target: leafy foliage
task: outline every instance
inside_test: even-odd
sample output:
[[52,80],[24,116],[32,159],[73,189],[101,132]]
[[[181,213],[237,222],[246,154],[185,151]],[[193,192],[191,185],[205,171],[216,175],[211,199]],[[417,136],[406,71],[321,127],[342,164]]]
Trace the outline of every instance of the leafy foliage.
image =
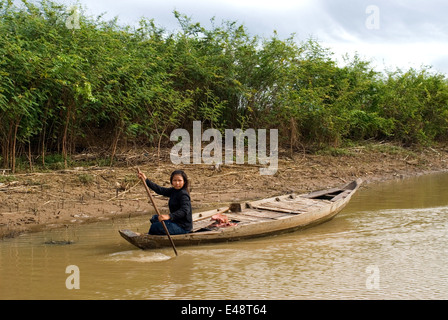
[[251,36],[243,25],[228,21],[217,24],[213,18],[211,28],[206,28],[178,12],[173,12],[179,23],[179,31],[169,32],[157,26],[154,20],[141,19],[138,27],[118,25],[117,20],[105,21],[100,17],[93,18],[85,14],[86,9],[79,8],[79,28],[70,27],[66,21],[73,18],[74,10],[48,0],[34,5],[24,0],[20,6],[15,6],[12,1],[0,0],[0,144],[3,166],[15,169],[16,154],[25,155],[46,164],[46,153],[61,154],[65,162],[75,151],[94,147],[106,150],[112,161],[118,145],[129,142],[160,147],[169,142],[169,132],[178,127],[190,129],[194,120],[201,120],[204,127],[223,128],[279,128],[282,145],[293,148],[301,146],[339,146],[344,140],[385,139],[405,144],[428,144],[448,141],[448,82],[445,75],[435,73],[428,69],[389,72],[385,74],[374,71],[370,64],[356,56],[346,59],[344,66],[339,66],[330,52],[313,39],[298,43],[294,38],[280,39],[275,32],[267,39]]

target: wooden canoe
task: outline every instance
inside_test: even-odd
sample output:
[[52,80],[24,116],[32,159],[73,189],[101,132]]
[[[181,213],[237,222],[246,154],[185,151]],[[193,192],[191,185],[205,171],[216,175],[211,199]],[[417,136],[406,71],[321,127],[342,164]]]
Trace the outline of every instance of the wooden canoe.
[[[209,243],[232,241],[271,235],[298,230],[326,222],[335,217],[346,205],[361,185],[363,180],[359,179],[339,188],[335,188],[304,194],[289,194],[246,203],[242,204],[240,210],[234,209],[238,206],[220,208],[193,214],[193,231],[183,235],[170,235],[176,246],[199,245]],[[142,249],[152,249],[171,246],[168,236],[143,234],[134,232],[130,230],[119,230],[120,235],[130,243]],[[219,213],[224,213],[232,223],[232,226],[217,228],[212,226],[211,217]]]

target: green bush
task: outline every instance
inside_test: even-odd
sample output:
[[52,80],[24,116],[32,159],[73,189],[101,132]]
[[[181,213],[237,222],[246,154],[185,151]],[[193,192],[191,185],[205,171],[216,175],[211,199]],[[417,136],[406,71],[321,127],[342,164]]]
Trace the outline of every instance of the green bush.
[[211,127],[220,129],[275,128],[280,130],[280,143],[284,146],[331,146],[336,148],[346,140],[380,139],[405,144],[428,144],[448,141],[448,82],[446,76],[427,69],[389,72],[385,74],[375,71],[368,62],[356,56],[346,59],[344,66],[338,66],[331,52],[312,39],[300,42],[293,37],[281,40],[275,32],[269,39],[250,35],[244,26],[232,21],[214,22],[209,29],[174,11],[180,31],[169,32],[156,24],[154,20],[142,18],[138,27],[118,25],[117,20],[105,21],[100,17],[92,17],[81,7],[79,29],[69,29],[65,23],[71,14],[64,5],[48,1],[33,4],[27,1],[17,7],[12,1],[0,0],[0,145],[3,167],[15,169],[17,157],[30,153],[54,168],[67,167],[71,154],[88,147],[102,148],[112,160],[121,142],[159,147],[172,145],[168,137],[174,128],[191,129],[193,120],[202,120],[204,130]]

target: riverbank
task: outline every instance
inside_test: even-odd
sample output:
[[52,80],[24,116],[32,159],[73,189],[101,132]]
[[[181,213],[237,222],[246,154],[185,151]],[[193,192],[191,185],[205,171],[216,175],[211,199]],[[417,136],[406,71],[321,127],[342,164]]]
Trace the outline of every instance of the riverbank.
[[[83,166],[48,172],[19,173],[12,176],[0,175],[0,238],[13,237],[25,232],[32,232],[44,229],[118,218],[153,214],[153,208],[148,202],[148,198],[135,173],[137,166],[151,179],[160,185],[169,186],[169,177],[172,171],[179,168],[171,163],[168,150],[162,150],[160,158],[155,152],[129,152],[113,167]],[[339,149],[328,149],[317,154],[295,153],[291,155],[288,150],[280,151],[277,173],[273,176],[260,176],[258,165],[225,165],[219,168],[207,165],[182,165],[190,179],[193,211],[225,203],[258,199],[290,192],[304,192],[341,185],[354,179],[361,178],[367,183],[444,171],[448,168],[448,148],[429,148],[418,150],[405,149],[387,144],[368,144],[361,146]],[[161,211],[167,210],[167,201],[163,197],[155,196],[156,202]],[[78,158],[95,157],[91,155],[77,155]]]

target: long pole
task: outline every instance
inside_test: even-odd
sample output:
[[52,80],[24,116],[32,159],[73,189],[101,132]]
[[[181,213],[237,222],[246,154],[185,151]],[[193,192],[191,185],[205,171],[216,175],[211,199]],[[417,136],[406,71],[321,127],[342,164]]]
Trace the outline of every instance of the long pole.
[[[159,216],[161,215],[155,203],[148,186],[146,183],[146,182],[142,177],[140,178],[142,182],[153,206],[154,207],[157,214]],[[171,244],[176,256],[178,256],[178,254],[176,248],[164,221],[162,220],[161,222],[165,232]],[[141,173],[140,169],[138,167],[137,169],[138,173]]]

